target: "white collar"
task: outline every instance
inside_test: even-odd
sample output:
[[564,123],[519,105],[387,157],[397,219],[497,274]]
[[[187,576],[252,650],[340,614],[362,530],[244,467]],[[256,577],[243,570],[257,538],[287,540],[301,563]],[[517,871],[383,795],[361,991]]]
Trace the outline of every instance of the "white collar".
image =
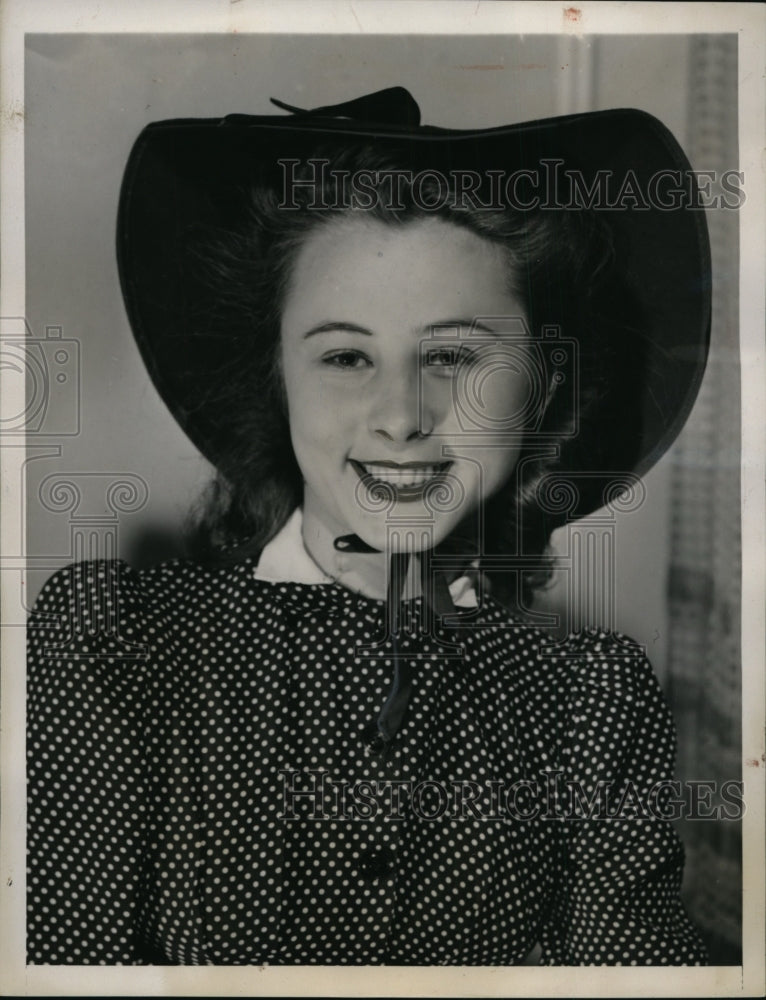
[[303,543],[302,532],[302,509],[297,507],[282,529],[262,550],[255,575],[257,579],[269,582],[292,582],[304,584],[325,584],[333,582],[332,578],[325,574],[309,555]]
[[[316,585],[333,583],[332,578],[325,574],[308,553],[303,543],[302,530],[302,508],[297,508],[280,531],[263,549],[255,573],[256,579],[271,583],[288,582]],[[468,576],[460,576],[448,586],[454,605],[461,607],[476,607],[478,603],[473,584]]]

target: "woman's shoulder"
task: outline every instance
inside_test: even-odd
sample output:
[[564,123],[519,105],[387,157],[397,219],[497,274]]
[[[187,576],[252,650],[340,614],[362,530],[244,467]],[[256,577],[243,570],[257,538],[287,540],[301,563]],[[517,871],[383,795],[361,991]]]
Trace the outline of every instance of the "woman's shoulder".
[[619,631],[598,627],[590,627],[569,632],[561,641],[547,638],[542,641],[540,648],[544,658],[559,664],[571,674],[582,679],[600,683],[625,684],[652,671],[645,646],[633,638]]
[[[72,562],[60,568],[47,579],[34,603],[27,626],[32,630],[50,628],[63,623],[58,620],[62,614],[71,620],[71,624],[96,626],[101,618],[105,619],[114,612],[117,604],[137,598],[140,591],[140,577],[123,559]],[[76,622],[73,614],[77,610]]]
[[562,639],[554,639],[537,629],[526,634],[525,642],[534,655],[525,657],[526,666],[512,670],[510,707],[514,713],[517,737],[531,761],[537,761],[541,769],[557,768],[585,785],[596,780],[609,780],[628,772],[638,780],[648,781],[671,774],[675,748],[675,729],[670,708],[643,645],[618,631],[594,628],[572,632]]
[[252,573],[253,560],[249,559],[233,563],[219,563],[179,558],[145,567],[134,567],[127,560],[116,558],[105,560],[81,561],[67,564],[52,574],[45,583],[35,604],[35,611],[42,610],[41,606],[82,594],[101,597],[108,601],[118,600],[123,601],[139,598],[152,599],[164,593],[182,594],[192,588],[199,596],[199,587],[214,586]]
[[635,640],[618,631],[593,628],[571,633],[560,645],[548,654],[558,661],[567,678],[563,689],[568,717],[589,720],[590,729],[615,726],[627,737],[637,726],[644,726],[647,717],[651,717],[660,732],[668,736],[672,735],[673,725],[666,699],[645,647]]
[[35,602],[28,620],[28,632],[31,648],[42,643],[48,651],[74,649],[81,655],[109,655],[116,650],[122,652],[133,647],[136,657],[145,651],[148,638],[165,630],[187,615],[199,614],[202,607],[226,600],[226,595],[239,589],[243,581],[253,577],[249,561],[230,566],[179,559],[140,569],[121,559],[72,562],[57,571],[47,580]]
[[510,678],[528,706],[539,703],[540,710],[557,716],[570,715],[577,710],[592,711],[596,705],[607,706],[620,702],[623,706],[633,702],[662,701],[664,697],[645,647],[641,643],[619,631],[598,627],[579,629],[560,638],[542,628],[515,620],[512,641],[507,643]]
[[645,646],[633,638],[619,631],[594,627],[570,632],[561,643],[550,644],[546,655],[560,661],[570,674],[574,683],[611,689],[628,698],[635,696],[648,686],[653,689],[658,686],[657,680]]

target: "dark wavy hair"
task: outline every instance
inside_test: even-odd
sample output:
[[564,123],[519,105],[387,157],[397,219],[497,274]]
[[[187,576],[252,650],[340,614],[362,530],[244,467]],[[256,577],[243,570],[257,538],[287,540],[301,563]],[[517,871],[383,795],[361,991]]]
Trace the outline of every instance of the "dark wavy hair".
[[[324,194],[308,185],[292,187],[293,208],[280,207],[281,193],[273,178],[256,180],[245,198],[247,209],[238,229],[196,234],[192,242],[196,273],[209,289],[211,306],[203,320],[204,336],[219,335],[226,343],[226,363],[209,380],[217,409],[227,423],[226,445],[219,456],[217,477],[199,503],[193,531],[193,553],[201,558],[228,561],[257,555],[302,501],[302,478],[291,445],[286,401],[279,363],[280,320],[298,254],[309,233],[348,212],[357,212],[390,226],[406,226],[426,218],[439,218],[476,234],[503,248],[510,288],[522,301],[533,340],[541,338],[543,329],[559,325],[567,339],[583,347],[562,368],[564,390],[553,387],[535,430],[525,439],[516,470],[504,487],[482,504],[483,537],[478,541],[475,515],[468,518],[437,550],[443,553],[523,558],[518,572],[492,568],[498,561],[483,567],[496,596],[523,609],[550,575],[546,554],[552,531],[563,522],[540,499],[540,481],[558,468],[560,445],[595,417],[615,359],[614,347],[593,322],[591,305],[598,288],[608,281],[612,251],[610,232],[591,211],[492,209],[458,198],[444,197],[443,181],[419,182],[417,193],[405,174],[394,205],[381,196],[363,208],[352,200],[338,203],[337,172],[365,171],[381,179],[401,165],[396,157],[368,145],[342,151],[317,149],[314,158],[329,160]],[[298,180],[317,179],[307,164],[295,175]]]

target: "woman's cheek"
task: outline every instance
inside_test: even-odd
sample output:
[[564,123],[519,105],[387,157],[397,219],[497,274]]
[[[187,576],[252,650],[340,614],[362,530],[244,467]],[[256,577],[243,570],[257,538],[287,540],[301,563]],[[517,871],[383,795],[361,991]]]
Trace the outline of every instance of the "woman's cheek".
[[324,467],[328,473],[331,469],[327,464],[331,457],[348,453],[352,446],[354,429],[360,423],[354,414],[353,397],[343,392],[335,384],[318,381],[313,384],[305,384],[292,396],[290,412],[290,424],[293,447],[300,465],[310,464],[317,473]]

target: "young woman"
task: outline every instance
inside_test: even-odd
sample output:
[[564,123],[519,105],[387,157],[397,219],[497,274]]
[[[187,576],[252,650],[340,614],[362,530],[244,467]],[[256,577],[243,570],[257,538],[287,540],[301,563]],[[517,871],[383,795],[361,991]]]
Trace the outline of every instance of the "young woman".
[[616,498],[668,448],[692,404],[704,366],[709,316],[706,236],[683,154],[661,124],[638,112],[609,112],[466,134],[421,127],[411,95],[396,88],[340,106],[286,116],[160,123],[141,134],[127,169],[120,208],[118,249],[126,306],[149,371],[177,419],[220,472],[199,531],[204,544],[196,556],[137,572],[122,563],[76,564],[48,581],[29,629],[29,961],[46,963],[275,964],[517,964],[538,946],[544,964],[680,964],[704,962],[704,950],[679,901],[683,852],[665,813],[675,738],[667,707],[642,651],[626,638],[594,628],[557,643],[530,622],[531,594],[547,577],[546,548],[553,529]]

